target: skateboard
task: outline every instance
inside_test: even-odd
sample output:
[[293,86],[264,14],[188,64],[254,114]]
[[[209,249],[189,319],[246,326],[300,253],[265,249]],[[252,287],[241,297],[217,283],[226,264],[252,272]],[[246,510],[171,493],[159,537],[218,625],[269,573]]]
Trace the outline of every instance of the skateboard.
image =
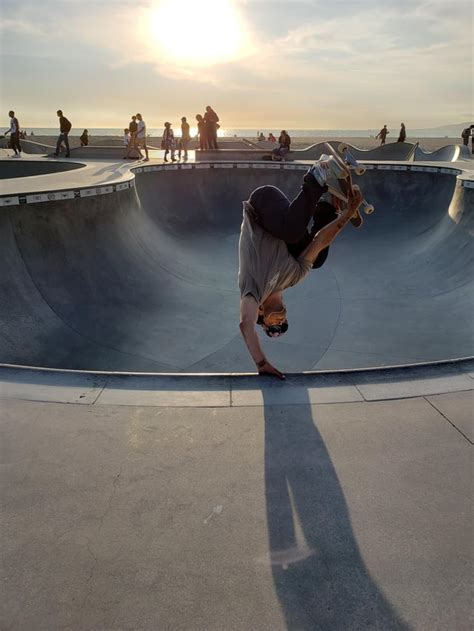
[[[357,192],[361,193],[360,187],[352,182],[352,171],[357,175],[362,175],[366,172],[366,168],[358,162],[350,152],[347,146],[341,143],[338,147],[338,151],[335,151],[329,143],[325,143],[325,147],[328,151],[330,155],[332,155],[346,175],[344,179],[339,181],[343,190],[347,203],[350,192]],[[364,221],[360,212],[361,208],[366,215],[372,214],[375,210],[374,206],[370,204],[363,198],[350,222],[356,227],[360,227]]]

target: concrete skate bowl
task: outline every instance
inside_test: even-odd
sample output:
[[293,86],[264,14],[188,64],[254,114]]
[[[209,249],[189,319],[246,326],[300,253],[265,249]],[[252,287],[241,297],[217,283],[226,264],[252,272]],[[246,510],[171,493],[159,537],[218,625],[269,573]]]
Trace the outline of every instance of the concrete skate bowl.
[[[224,372],[255,371],[239,332],[238,241],[243,201],[256,186],[273,183],[291,196],[298,192],[303,171],[284,168],[222,168],[222,163],[214,168],[193,168],[137,173],[136,188],[88,198],[5,207],[0,214],[0,363],[88,370],[148,372]],[[473,189],[462,186],[454,173],[370,170],[361,182],[367,198],[378,207],[359,231],[349,225],[332,246],[326,264],[286,293],[290,330],[278,340],[261,337],[266,354],[284,371],[347,369],[434,361],[472,356],[474,345],[472,325],[473,233]]]
[[433,152],[424,151],[423,148],[418,146],[415,151],[414,158],[415,161],[435,161],[454,162],[458,160],[468,160],[472,158],[468,147],[461,145],[446,145]]
[[84,164],[70,162],[40,161],[32,161],[17,159],[9,159],[0,161],[0,180],[5,179],[29,177],[64,172],[84,168]]
[[[412,143],[389,143],[369,150],[362,149],[347,143],[342,143],[348,146],[352,154],[357,160],[364,161],[412,161],[416,146]],[[288,159],[307,160],[318,160],[322,154],[327,152],[324,141],[310,146],[305,149],[297,150],[293,151],[288,154]],[[342,141],[332,141],[327,142],[336,150]]]

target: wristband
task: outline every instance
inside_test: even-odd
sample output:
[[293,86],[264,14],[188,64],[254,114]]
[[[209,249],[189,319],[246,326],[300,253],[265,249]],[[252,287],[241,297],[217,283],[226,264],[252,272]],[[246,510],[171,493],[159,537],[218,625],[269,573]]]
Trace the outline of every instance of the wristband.
[[262,359],[262,360],[256,363],[256,364],[258,368],[262,368],[267,362],[266,359]]

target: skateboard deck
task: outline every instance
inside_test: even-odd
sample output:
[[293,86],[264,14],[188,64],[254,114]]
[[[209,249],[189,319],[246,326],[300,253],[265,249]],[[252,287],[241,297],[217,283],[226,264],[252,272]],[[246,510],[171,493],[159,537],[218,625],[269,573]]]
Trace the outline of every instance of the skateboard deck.
[[[332,147],[329,143],[325,143],[325,147],[334,158],[345,173],[346,177],[342,180],[338,180],[346,196],[346,203],[350,194],[356,191],[361,192],[360,186],[354,184],[352,178],[352,171],[358,175],[363,175],[366,170],[364,166],[359,164],[358,162],[348,149],[347,145],[340,144],[337,149],[341,149],[342,155]],[[350,222],[356,227],[361,227],[363,220],[360,210],[362,209],[365,214],[368,215],[374,212],[375,208],[363,198]]]

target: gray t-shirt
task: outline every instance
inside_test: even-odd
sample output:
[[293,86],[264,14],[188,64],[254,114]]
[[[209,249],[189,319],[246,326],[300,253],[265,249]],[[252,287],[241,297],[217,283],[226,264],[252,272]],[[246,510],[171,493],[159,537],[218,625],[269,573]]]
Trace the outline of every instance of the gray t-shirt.
[[310,263],[301,258],[296,259],[289,253],[285,242],[267,232],[253,220],[247,211],[249,207],[248,202],[244,202],[243,218],[239,243],[239,285],[242,298],[250,293],[260,305],[275,291],[283,290],[295,285],[307,275],[312,267]]

